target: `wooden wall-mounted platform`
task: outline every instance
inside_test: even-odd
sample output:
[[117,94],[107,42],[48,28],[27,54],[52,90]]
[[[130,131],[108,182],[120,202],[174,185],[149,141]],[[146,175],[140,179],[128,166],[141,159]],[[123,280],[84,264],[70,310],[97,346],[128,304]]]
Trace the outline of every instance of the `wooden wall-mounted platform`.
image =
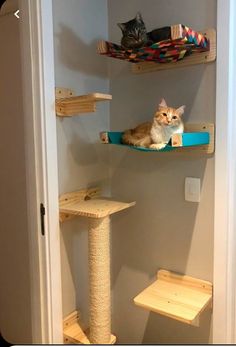
[[62,210],[67,208],[74,204],[82,201],[86,201],[100,196],[101,192],[99,188],[87,188],[89,189],[84,189],[74,192],[62,194],[59,199],[60,215],[60,222],[63,222],[72,218],[76,216],[70,213],[66,212],[62,212]]
[[67,193],[59,197],[60,217],[60,222],[62,222],[76,216],[80,216],[92,218],[101,218],[126,209],[135,205],[135,202],[130,202],[130,203],[115,201],[108,198],[103,197],[99,197],[100,193],[99,189],[96,188],[92,189],[82,190],[77,192]]
[[112,96],[108,94],[96,93],[89,94],[87,95],[75,96],[75,92],[70,89],[62,88],[56,88],[56,115],[62,117],[66,117],[75,115],[83,113],[90,113],[96,111],[96,103],[102,101],[108,101],[112,100]]
[[159,270],[157,274],[157,280],[134,298],[134,303],[138,306],[182,322],[184,323],[198,326],[200,314],[208,307],[211,307],[212,301],[212,283],[198,279],[164,270]]
[[133,73],[138,74],[170,69],[183,68],[194,65],[200,64],[204,64],[214,62],[216,59],[216,31],[213,29],[209,29],[202,32],[210,41],[210,51],[206,52],[198,53],[194,53],[180,61],[171,63],[164,63],[160,64],[151,62],[144,62],[140,63],[132,64],[131,68]]
[[[88,345],[92,343],[89,340],[89,329],[85,331],[84,330],[82,326],[80,320],[79,313],[78,311],[74,311],[63,320],[63,326],[64,344],[83,344]],[[111,335],[111,339],[109,344],[113,345],[116,341],[116,337],[113,335]]]

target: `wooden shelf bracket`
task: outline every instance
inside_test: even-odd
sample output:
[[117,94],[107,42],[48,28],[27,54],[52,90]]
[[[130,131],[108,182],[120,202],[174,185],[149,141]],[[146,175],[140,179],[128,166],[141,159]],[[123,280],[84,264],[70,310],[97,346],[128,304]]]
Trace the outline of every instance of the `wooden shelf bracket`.
[[[63,326],[64,344],[80,344],[87,345],[91,344],[88,337],[89,335],[89,330],[84,329],[83,325],[80,320],[80,314],[78,311],[74,311],[66,317],[63,321]],[[117,338],[113,335],[112,334],[109,343],[111,345],[115,344]]]
[[102,101],[108,101],[112,100],[112,96],[108,94],[95,93],[84,95],[79,96],[75,96],[75,92],[70,89],[62,88],[56,88],[56,112],[57,116],[63,117],[67,117],[83,113],[90,113],[96,111],[96,103]]

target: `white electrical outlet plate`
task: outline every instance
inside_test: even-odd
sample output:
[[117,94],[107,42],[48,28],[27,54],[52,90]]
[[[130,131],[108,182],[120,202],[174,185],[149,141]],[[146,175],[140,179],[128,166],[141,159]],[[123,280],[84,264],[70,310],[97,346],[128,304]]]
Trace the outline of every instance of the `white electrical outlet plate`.
[[185,200],[191,202],[200,202],[200,184],[201,186],[200,178],[185,177]]

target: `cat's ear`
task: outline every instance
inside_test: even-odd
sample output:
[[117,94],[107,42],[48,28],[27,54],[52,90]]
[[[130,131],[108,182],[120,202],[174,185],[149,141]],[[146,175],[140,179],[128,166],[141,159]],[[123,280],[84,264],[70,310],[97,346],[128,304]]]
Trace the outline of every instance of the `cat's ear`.
[[164,98],[163,97],[159,105],[159,108],[166,108],[167,106],[166,102]]
[[183,105],[177,109],[176,111],[181,117],[184,113],[184,111],[186,106],[184,105]]
[[124,23],[117,23],[118,27],[120,28],[122,32],[124,32],[126,27]]
[[141,12],[138,12],[136,15],[135,19],[139,22],[143,22],[143,21],[142,17]]

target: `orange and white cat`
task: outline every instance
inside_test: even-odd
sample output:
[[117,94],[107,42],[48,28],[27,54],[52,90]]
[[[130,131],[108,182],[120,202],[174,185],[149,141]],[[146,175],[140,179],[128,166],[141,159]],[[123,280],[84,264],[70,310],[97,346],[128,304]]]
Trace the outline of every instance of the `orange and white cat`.
[[127,130],[124,133],[122,137],[122,143],[135,146],[145,147],[159,150],[163,148],[167,145],[171,138],[172,134],[178,134],[183,133],[184,129],[184,125],[182,120],[182,116],[184,112],[185,106],[182,106],[177,109],[167,106],[166,101],[162,99],[157,111],[155,112],[154,117],[152,122],[146,122],[139,125],[136,128]]

